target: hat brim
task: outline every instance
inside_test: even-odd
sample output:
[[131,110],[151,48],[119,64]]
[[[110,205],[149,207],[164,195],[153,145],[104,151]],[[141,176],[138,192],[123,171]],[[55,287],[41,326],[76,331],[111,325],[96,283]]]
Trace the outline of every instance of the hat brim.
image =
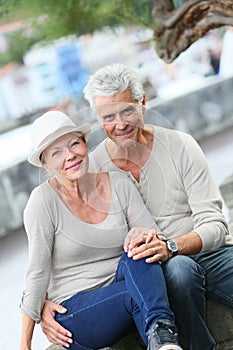
[[87,142],[90,136],[91,130],[89,123],[85,123],[78,127],[72,126],[65,127],[51,134],[47,137],[47,141],[46,141],[34,151],[32,153],[28,158],[28,162],[35,166],[39,167],[43,167],[43,165],[40,159],[41,153],[50,145],[54,142],[60,137],[65,135],[69,133],[80,133],[80,136],[83,135],[86,142]]

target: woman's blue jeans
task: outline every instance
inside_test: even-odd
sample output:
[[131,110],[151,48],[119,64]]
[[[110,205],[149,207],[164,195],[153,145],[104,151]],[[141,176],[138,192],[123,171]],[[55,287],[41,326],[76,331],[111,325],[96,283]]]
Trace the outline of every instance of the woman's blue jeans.
[[205,305],[206,299],[208,299],[233,307],[233,246],[226,246],[213,251],[187,256],[179,255],[167,261],[163,266],[166,281],[170,300],[176,319],[176,323],[178,327],[179,335],[183,343],[187,346],[189,350],[213,350],[215,346],[215,342],[205,323]]
[[81,350],[97,349],[112,345],[136,327],[145,343],[147,345],[147,333],[151,325],[161,319],[168,319],[174,322],[174,315],[169,306],[165,281],[162,269],[160,264],[147,264],[144,259],[137,261],[127,257],[127,253],[124,253],[119,263],[117,272],[113,283],[105,287],[90,291],[78,293],[63,303],[68,310],[66,314],[56,314],[56,320],[63,326],[72,332],[73,336],[73,343],[69,349]]

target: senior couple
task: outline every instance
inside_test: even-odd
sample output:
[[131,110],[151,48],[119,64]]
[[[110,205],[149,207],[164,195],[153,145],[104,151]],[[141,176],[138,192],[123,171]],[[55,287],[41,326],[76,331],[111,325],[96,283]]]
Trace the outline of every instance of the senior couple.
[[20,350],[32,349],[32,337],[35,324],[42,319],[42,327],[49,340],[70,349],[98,349],[113,344],[136,327],[148,350],[181,350],[177,337],[177,333],[182,344],[190,350],[211,350],[215,348],[215,341],[205,322],[205,301],[210,299],[233,307],[233,241],[228,231],[219,193],[210,174],[206,159],[194,139],[185,133],[152,125],[144,125],[143,117],[146,107],[146,100],[141,81],[136,72],[121,64],[114,64],[100,69],[91,77],[84,91],[85,96],[108,137],[88,156],[87,141],[90,133],[88,125],[72,119],[58,111],[48,112],[36,120],[32,127],[32,138],[35,148],[29,160],[33,165],[43,167],[50,174],[49,178],[32,192],[24,213],[24,222],[29,241],[30,261],[21,305],[22,313],[22,332]]

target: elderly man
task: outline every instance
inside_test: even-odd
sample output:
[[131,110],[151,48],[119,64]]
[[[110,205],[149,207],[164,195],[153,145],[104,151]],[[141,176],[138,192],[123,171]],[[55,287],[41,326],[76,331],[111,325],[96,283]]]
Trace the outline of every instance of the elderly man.
[[[210,174],[207,162],[200,148],[191,136],[178,131],[150,125],[144,125],[143,117],[146,107],[146,101],[141,80],[137,73],[122,64],[114,64],[100,69],[91,77],[84,91],[85,97],[94,111],[98,120],[105,130],[107,137],[91,154],[90,167],[92,171],[115,171],[126,172],[138,189],[146,205],[159,225],[165,239],[160,241],[155,235],[150,243],[141,244],[141,240],[132,236],[125,248],[133,259],[148,257],[147,262],[151,263],[160,260],[162,264],[171,304],[176,317],[177,324],[182,342],[191,350],[212,350],[215,346],[215,342],[205,322],[205,299],[211,299],[229,306],[233,307],[233,241],[227,230],[227,225],[222,210],[222,206],[219,193]],[[49,339],[59,344],[63,344],[70,336],[69,332],[56,325],[55,321],[51,317],[55,311],[66,312],[62,307],[48,302],[44,309],[43,320],[43,328]]]

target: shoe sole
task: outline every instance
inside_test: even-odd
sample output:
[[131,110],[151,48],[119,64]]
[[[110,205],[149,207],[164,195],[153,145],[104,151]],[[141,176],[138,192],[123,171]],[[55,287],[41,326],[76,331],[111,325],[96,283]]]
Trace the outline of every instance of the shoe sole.
[[182,348],[180,346],[171,344],[166,344],[168,345],[165,345],[159,348],[159,350],[182,350]]

